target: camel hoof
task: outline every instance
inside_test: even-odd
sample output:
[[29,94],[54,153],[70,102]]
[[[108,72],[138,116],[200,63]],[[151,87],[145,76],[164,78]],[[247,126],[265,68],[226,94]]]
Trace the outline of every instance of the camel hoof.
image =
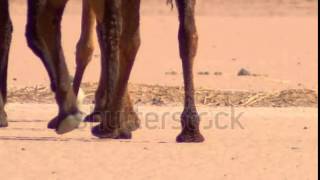
[[8,123],[6,114],[5,113],[3,114],[0,113],[0,128],[3,128],[8,127]]
[[102,119],[100,114],[98,113],[92,112],[94,113],[92,113],[85,117],[84,122],[91,122],[92,123],[97,122],[101,122]]
[[98,126],[93,127],[91,133],[95,136],[102,139],[131,139],[132,137],[132,133],[129,131],[124,131],[117,129],[113,130],[109,130],[105,129],[100,125],[96,125]]
[[201,133],[196,131],[197,132],[185,132],[183,131],[182,133],[177,136],[176,141],[179,143],[200,143],[205,141],[205,139]]
[[56,133],[62,135],[60,134],[64,134],[73,131],[73,130],[78,128],[82,119],[82,117],[81,113],[79,113],[75,114],[69,115],[62,120],[61,121],[56,129]]

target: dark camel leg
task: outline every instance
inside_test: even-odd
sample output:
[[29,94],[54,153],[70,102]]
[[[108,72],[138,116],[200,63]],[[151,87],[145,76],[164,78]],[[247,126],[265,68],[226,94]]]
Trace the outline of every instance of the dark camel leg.
[[81,120],[81,116],[76,105],[76,97],[70,83],[71,82],[68,70],[65,61],[61,44],[61,36],[60,25],[65,5],[68,0],[28,0],[28,18],[26,35],[29,46],[37,56],[41,59],[45,66],[49,75],[51,82],[51,88],[55,94],[56,101],[59,107],[59,115],[51,121],[48,126],[50,128],[54,128],[58,134],[66,133],[75,129],[78,127]]
[[[103,83],[107,81],[107,75],[105,69],[102,69],[102,72],[100,76],[100,80],[98,88],[95,97],[95,108],[93,113],[89,115],[85,118],[85,122],[100,122],[105,114],[106,98],[107,94],[106,87],[107,83]],[[138,44],[141,40],[137,37],[140,34],[136,34],[135,37],[127,38],[131,36],[121,37],[121,41],[124,47],[120,49],[125,52],[125,56],[121,52],[120,63],[123,62],[124,65],[120,67],[120,71],[125,71],[122,69],[127,69],[126,61],[128,62],[133,61],[129,59],[134,59],[139,46],[134,38],[138,38]],[[128,91],[125,91],[125,97],[123,101],[124,105],[122,108],[121,112],[123,112],[121,119],[121,122],[127,122],[133,131],[139,127],[139,120],[137,116],[134,112],[133,108]],[[101,67],[105,67],[104,61],[102,60]],[[127,16],[123,17],[128,19],[131,17]],[[99,35],[99,28],[97,28],[97,32]],[[104,59],[104,55],[102,52],[102,59]],[[99,47],[102,49],[102,46]],[[126,13],[129,14],[131,13]]]
[[81,31],[81,35],[80,39],[77,44],[76,57],[76,71],[73,84],[73,88],[76,95],[77,95],[80,87],[83,76],[84,73],[87,66],[92,59],[92,57],[94,49],[94,43],[93,38],[94,32],[95,16],[93,10],[90,6],[89,0],[83,0],[82,3],[82,20]]
[[107,89],[106,83],[107,79],[106,80],[107,75],[105,57],[106,59],[106,54],[105,54],[103,49],[104,45],[105,42],[101,39],[103,38],[102,31],[102,27],[101,23],[99,23],[96,28],[98,36],[99,44],[101,52],[101,68],[102,66],[99,83],[97,90],[95,94],[95,107],[93,112],[86,117],[84,121],[87,122],[101,122],[102,118],[104,115],[104,108],[106,104],[107,93],[106,89]]
[[[102,71],[102,73],[100,76],[100,81],[99,86],[96,93],[95,100],[95,108],[93,113],[89,115],[85,118],[85,122],[101,122],[102,117],[104,113],[104,108],[106,105],[106,97],[107,95],[105,90],[106,88],[106,83],[103,83],[103,81],[106,81],[106,71]],[[124,121],[129,120],[127,121],[133,129],[137,129],[139,122],[137,115],[134,113],[131,101],[128,93],[126,90],[124,101],[123,103],[125,104],[122,108],[121,112],[128,112],[126,113],[122,113],[121,122],[126,122]],[[128,56],[135,56],[135,52],[139,48],[131,46],[138,46],[133,44],[135,40],[132,40],[129,35],[127,39],[124,37],[122,41],[124,46],[129,45],[127,47],[130,47],[134,49],[126,50],[126,48],[122,48]],[[134,21],[132,22],[137,21],[138,23],[137,16],[138,14],[134,12],[129,9],[128,9],[123,12],[128,12],[123,14],[123,20],[127,20],[129,22]],[[128,8],[134,3],[138,4],[137,3],[137,2],[130,0],[129,1],[125,1],[123,4],[123,8],[127,7]],[[125,60],[123,61],[129,61],[125,59],[132,59],[132,57],[125,57],[121,55],[121,57],[120,58]],[[129,32],[128,28],[124,27],[123,27],[125,31]],[[94,5],[94,4],[91,6],[100,6],[98,5]],[[101,67],[104,67],[103,63]],[[124,69],[125,67],[127,65],[124,65]],[[123,62],[122,60],[119,62]],[[120,66],[120,70],[121,72],[121,68]],[[130,26],[130,24],[127,25]],[[103,52],[102,55],[103,56]]]
[[[117,96],[114,96],[113,103],[112,107],[115,107],[116,111],[120,111],[121,113],[118,121],[120,121],[120,137],[131,137],[131,132],[139,128],[140,124],[140,120],[137,115],[134,111],[133,107],[128,90],[128,82],[139,48],[141,43],[140,38],[140,6],[141,0],[126,0],[122,2],[122,8],[123,26],[120,44],[120,69],[119,78],[117,84]],[[120,99],[121,101],[117,101]]]
[[9,7],[8,0],[0,0],[0,128],[2,127],[6,127],[8,126],[7,117],[4,107],[7,99],[7,78],[8,58],[11,40],[12,29],[12,25],[9,13]]
[[197,33],[194,14],[195,8],[195,0],[176,0],[177,7],[178,7],[180,27],[179,28],[179,36],[180,56],[182,60],[184,80],[185,92],[185,99],[184,110],[181,116],[182,131],[180,135],[176,139],[177,142],[203,142],[204,138],[201,134],[199,128],[200,119],[195,105],[194,94],[193,69],[193,62],[196,54],[198,38]]
[[96,136],[102,138],[131,138],[131,132],[139,127],[139,120],[133,109],[127,89],[128,82],[135,58],[139,48],[140,44],[139,22],[140,16],[140,0],[127,0],[123,1],[115,0],[109,0],[106,7],[105,18],[103,23],[107,29],[102,29],[99,37],[103,40],[101,48],[105,48],[106,56],[105,63],[106,71],[107,97],[105,111],[110,114],[103,118],[101,124],[93,128],[92,133]]

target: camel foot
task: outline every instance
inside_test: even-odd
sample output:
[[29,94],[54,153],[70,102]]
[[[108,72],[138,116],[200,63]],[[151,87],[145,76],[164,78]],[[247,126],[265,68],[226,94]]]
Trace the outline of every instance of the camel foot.
[[56,129],[56,133],[59,134],[64,134],[73,131],[73,130],[78,128],[82,119],[82,117],[81,113],[76,113],[78,114],[69,115],[65,118],[61,120],[61,121]]
[[8,125],[7,116],[5,112],[1,113],[3,112],[0,112],[0,128],[8,127]]
[[57,134],[64,134],[69,132],[73,130],[78,128],[80,123],[82,119],[82,114],[80,113],[75,113],[77,114],[72,114],[62,117],[58,116],[52,120],[48,123],[48,128],[51,129],[55,129]]
[[194,132],[187,131],[183,131],[177,136],[176,141],[179,143],[199,143],[204,142],[205,139],[202,134],[198,131],[192,131]]
[[91,133],[95,136],[102,139],[130,139],[132,138],[132,134],[131,131],[128,131],[117,129],[112,130],[104,128],[100,125],[96,125],[98,126],[93,127]]

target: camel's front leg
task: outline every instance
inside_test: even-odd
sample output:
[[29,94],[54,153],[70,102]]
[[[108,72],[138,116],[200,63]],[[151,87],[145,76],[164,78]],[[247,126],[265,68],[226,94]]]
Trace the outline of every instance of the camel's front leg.
[[76,97],[72,88],[69,73],[65,61],[61,44],[61,35],[60,26],[63,13],[67,0],[28,0],[28,18],[26,35],[29,46],[37,56],[41,59],[45,66],[50,77],[51,83],[51,87],[55,94],[55,97],[59,107],[59,115],[51,121],[48,126],[50,128],[54,128],[58,134],[66,133],[77,128],[81,120],[81,116],[76,105]]
[[200,142],[204,141],[204,137],[201,134],[199,128],[200,119],[195,105],[194,93],[193,70],[193,62],[196,54],[197,48],[198,39],[194,16],[195,2],[197,0],[176,0],[177,8],[178,6],[180,26],[179,31],[179,37],[180,55],[182,60],[184,80],[185,92],[185,101],[184,110],[181,116],[182,132],[177,138],[177,142]]
[[127,0],[123,1],[119,0],[108,0],[105,9],[105,17],[98,29],[99,37],[102,50],[104,57],[102,65],[105,77],[102,77],[101,83],[105,83],[106,91],[106,104],[105,106],[101,124],[93,128],[92,133],[96,136],[102,138],[131,138],[131,132],[139,127],[139,120],[133,109],[127,89],[128,81],[135,58],[140,45],[139,22],[139,18],[140,0]]
[[9,7],[8,0],[0,0],[0,128],[2,127],[6,127],[8,126],[7,117],[4,107],[7,99],[7,78],[8,58],[11,40],[12,28],[12,24],[10,18],[9,11]]

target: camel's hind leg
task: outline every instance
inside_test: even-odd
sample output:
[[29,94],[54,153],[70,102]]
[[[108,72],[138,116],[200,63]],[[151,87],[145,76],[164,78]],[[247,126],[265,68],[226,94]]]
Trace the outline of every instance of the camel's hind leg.
[[12,27],[12,25],[9,13],[9,7],[8,0],[0,0],[0,127],[8,127],[7,116],[4,109],[4,108],[7,98],[7,78],[8,58],[11,41]]
[[180,55],[182,60],[184,80],[185,92],[185,101],[184,110],[181,116],[182,130],[181,134],[176,138],[177,142],[200,142],[204,141],[204,138],[201,134],[199,128],[200,119],[195,105],[194,93],[193,70],[193,63],[195,55],[196,55],[198,39],[196,27],[194,14],[195,8],[195,4],[196,0],[176,0],[177,7],[178,7],[180,27],[179,30],[179,35]]
[[[73,84],[73,88],[76,95],[78,94],[81,84],[85,70],[87,66],[90,62],[92,60],[92,56],[94,51],[94,39],[93,41],[94,33],[94,27],[98,14],[96,16],[94,7],[90,6],[93,4],[88,0],[82,0],[82,18],[81,31],[81,35],[80,39],[77,44],[76,61],[77,66],[76,67],[76,71]],[[105,87],[100,85],[96,94],[95,101],[95,108],[94,112],[85,118],[85,122],[99,122],[101,119],[100,114],[96,112],[100,112],[105,103],[103,100],[105,95],[104,91]]]
[[108,0],[106,6],[104,19],[99,25],[98,31],[101,47],[105,56],[103,60],[102,67],[105,72],[106,77],[100,82],[106,84],[106,105],[104,109],[104,115],[101,124],[93,128],[92,133],[96,136],[102,138],[131,138],[131,131],[139,127],[139,121],[137,116],[133,111],[132,105],[127,90],[128,81],[135,58],[140,45],[139,22],[139,18],[140,0]]
[[65,61],[61,44],[61,35],[60,26],[63,13],[67,0],[28,0],[28,15],[27,30],[26,34],[29,46],[33,51],[43,62],[50,77],[52,90],[55,92],[55,96],[59,107],[59,115],[49,123],[49,128],[55,128],[58,134],[62,134],[71,131],[76,128],[77,128],[81,120],[81,116],[76,105],[76,97],[72,88],[69,73]]
[[83,76],[84,73],[87,66],[92,59],[92,57],[94,49],[94,42],[93,38],[94,34],[94,27],[96,19],[93,9],[90,7],[90,3],[89,0],[83,0],[82,3],[82,14],[81,35],[80,39],[77,44],[76,55],[76,71],[73,84],[74,91],[76,95],[78,94],[81,83]]

